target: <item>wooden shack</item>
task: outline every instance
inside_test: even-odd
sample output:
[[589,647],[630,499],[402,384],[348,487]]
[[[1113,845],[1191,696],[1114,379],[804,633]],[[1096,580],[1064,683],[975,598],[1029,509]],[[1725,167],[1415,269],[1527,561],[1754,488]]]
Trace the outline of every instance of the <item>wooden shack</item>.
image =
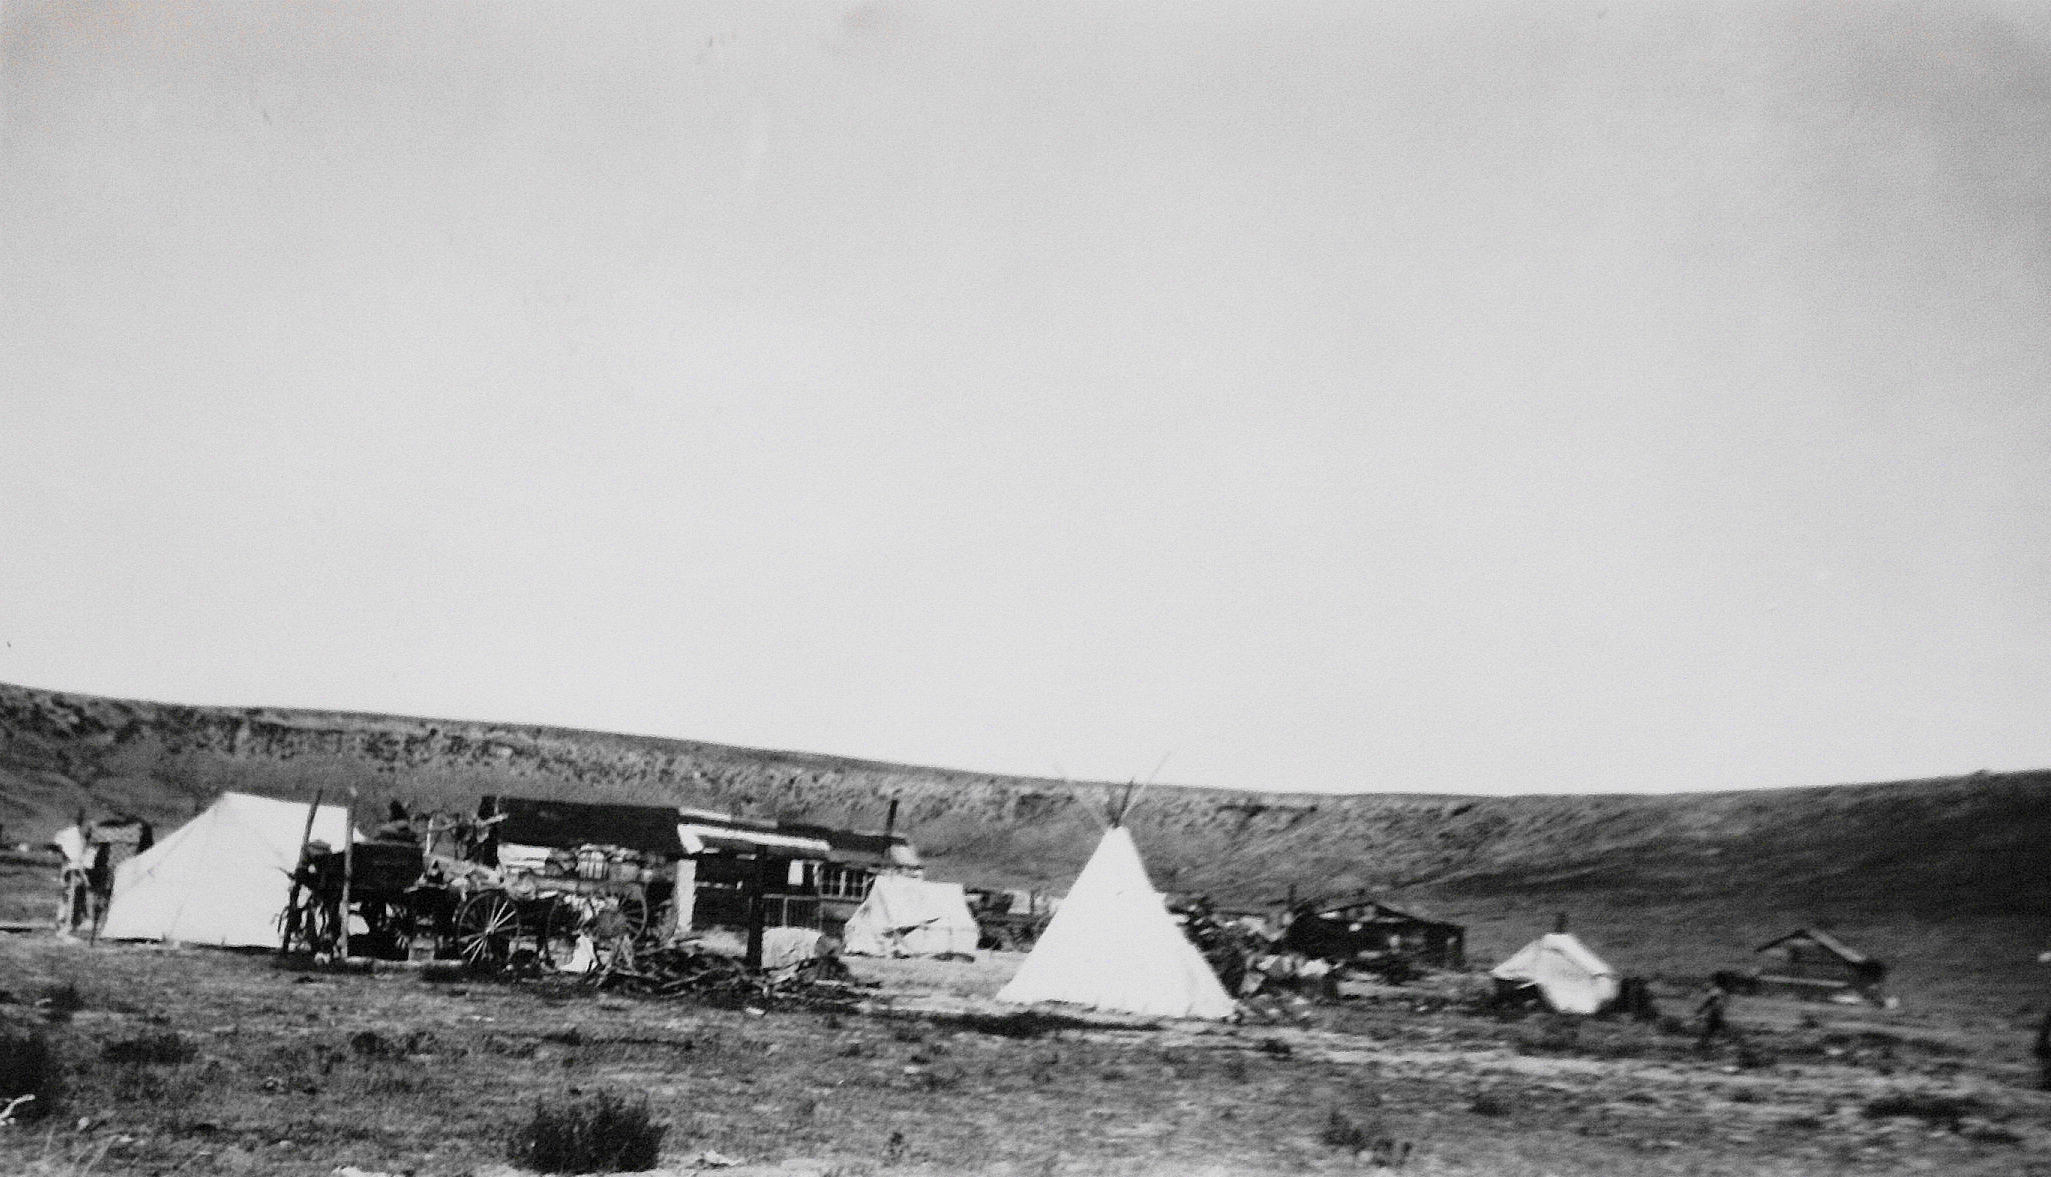
[[1885,964],[1870,957],[1819,928],[1802,928],[1760,946],[1754,952],[1768,958],[1756,974],[1760,992],[1788,994],[1812,1000],[1882,1000],[1881,989],[1887,970]]
[[878,874],[923,872],[914,846],[901,835],[855,831],[812,824],[749,819],[712,811],[685,809],[681,829],[697,865],[697,927],[738,926],[745,922],[749,892],[760,872],[766,925],[810,928],[836,934],[865,897]]
[[1431,919],[1392,907],[1371,897],[1356,896],[1299,905],[1292,911],[1280,945],[1286,951],[1321,959],[1367,963],[1379,960],[1400,959],[1412,964],[1444,968],[1464,968],[1464,927]]

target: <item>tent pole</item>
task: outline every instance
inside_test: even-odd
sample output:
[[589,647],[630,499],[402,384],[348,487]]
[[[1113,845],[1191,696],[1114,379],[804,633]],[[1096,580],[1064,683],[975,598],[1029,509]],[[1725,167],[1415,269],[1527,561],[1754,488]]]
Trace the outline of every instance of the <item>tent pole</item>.
[[344,835],[344,865],[339,914],[339,953],[341,961],[346,962],[349,956],[350,905],[353,874],[354,819],[358,797],[358,790],[352,786],[349,791],[349,800]]
[[317,788],[315,796],[309,807],[296,860],[291,872],[292,880],[278,954],[281,958],[288,952],[294,928],[294,916],[301,886],[301,868],[304,864],[306,851],[309,844],[319,806],[324,793],[324,788]]

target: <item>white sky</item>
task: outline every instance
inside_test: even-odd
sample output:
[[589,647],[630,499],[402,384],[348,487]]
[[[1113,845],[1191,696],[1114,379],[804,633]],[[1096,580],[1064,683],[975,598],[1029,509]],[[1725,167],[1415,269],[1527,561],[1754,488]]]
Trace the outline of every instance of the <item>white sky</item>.
[[1659,790],[1855,781],[2051,764],[2051,21],[2042,7],[1063,3],[5,6],[0,120],[0,681],[185,702],[309,706],[571,725],[1032,774],[1136,776],[1277,789]]

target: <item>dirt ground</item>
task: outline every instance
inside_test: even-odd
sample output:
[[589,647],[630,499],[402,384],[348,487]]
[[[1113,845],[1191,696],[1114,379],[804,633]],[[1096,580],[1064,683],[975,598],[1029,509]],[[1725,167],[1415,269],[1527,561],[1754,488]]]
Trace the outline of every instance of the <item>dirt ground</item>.
[[[2026,1032],[1999,1018],[1937,1010],[1880,1011],[1739,999],[1732,1009],[1741,1037],[1699,1054],[1684,1024],[1498,1016],[1465,1003],[1472,977],[1365,990],[1342,1003],[1278,1003],[1238,1025],[1004,1021],[991,996],[1021,958],[993,953],[972,962],[850,960],[879,989],[858,1011],[781,1010],[619,997],[568,985],[432,979],[410,970],[342,975],[279,967],[265,955],[62,942],[44,933],[0,936],[0,1018],[13,1042],[40,1035],[54,1058],[62,1089],[52,1115],[0,1130],[0,1171],[51,1175],[241,1173],[504,1174],[507,1139],[538,1103],[607,1090],[646,1095],[668,1131],[661,1165],[680,1172],[730,1158],[726,1174],[855,1177],[895,1174],[1281,1174],[1389,1170],[1429,1175],[1742,1174],[2051,1174],[2051,1094],[2038,1090]],[[1666,994],[1668,1014],[1685,1013],[1684,995]]]

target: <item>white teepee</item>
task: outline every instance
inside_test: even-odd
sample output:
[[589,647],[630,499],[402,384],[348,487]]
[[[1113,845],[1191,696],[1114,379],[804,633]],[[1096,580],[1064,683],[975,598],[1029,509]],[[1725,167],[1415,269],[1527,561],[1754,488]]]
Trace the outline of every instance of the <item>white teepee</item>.
[[[166,940],[218,946],[275,947],[281,935],[277,920],[289,901],[291,872],[298,857],[308,811],[308,805],[228,792],[201,814],[145,852],[116,867],[113,893],[101,937],[116,939]],[[339,848],[349,836],[348,811],[342,806],[322,805],[313,824],[311,838]]]
[[1233,1015],[1236,1006],[1204,959],[1183,933],[1150,883],[1130,833],[1122,825],[1109,829],[1017,974],[996,996],[1011,1003],[1064,1002],[1144,1015],[1221,1019]]
[[1531,942],[1490,971],[1495,978],[1535,985],[1549,1006],[1561,1013],[1593,1014],[1618,995],[1620,983],[1619,975],[1572,934],[1556,931]]

